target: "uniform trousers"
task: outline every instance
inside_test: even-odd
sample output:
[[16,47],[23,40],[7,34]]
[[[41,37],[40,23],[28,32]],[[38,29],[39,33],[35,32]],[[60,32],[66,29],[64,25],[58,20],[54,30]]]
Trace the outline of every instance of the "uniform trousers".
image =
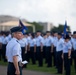
[[74,50],[72,48],[71,55],[71,65],[73,65],[74,55],[73,56]]
[[36,59],[34,49],[34,47],[30,47],[30,56],[32,60],[32,64],[36,64]]
[[36,54],[38,62],[38,66],[41,67],[43,66],[43,55],[41,51],[41,47],[40,46],[36,48]]
[[64,63],[65,75],[70,75],[71,71],[71,68],[70,59],[68,59],[68,53],[64,53]]
[[0,49],[0,61],[1,59],[2,53],[2,49]]
[[30,62],[30,51],[27,50],[27,61]]
[[56,47],[54,47],[53,49],[53,53],[54,59],[53,57],[54,66],[56,66]]
[[61,73],[62,75],[63,66],[62,53],[62,51],[57,51],[56,54],[56,61],[57,65],[56,63],[57,67],[57,73]]
[[74,57],[74,63],[75,73],[76,71],[76,51],[75,49],[73,53]]
[[47,67],[52,67],[52,58],[51,47],[49,46],[50,47],[46,47],[46,57]]
[[22,61],[24,61],[26,59],[25,54],[25,47],[21,47],[22,52],[21,56],[22,54]]
[[[15,67],[13,63],[9,62],[8,65],[7,71],[7,75],[17,75],[15,74],[16,70]],[[21,75],[22,75],[22,67],[19,66],[20,74]]]
[[[27,52],[25,55],[25,50],[26,52],[25,47],[21,47],[22,52],[21,56],[22,54],[22,61],[27,60]],[[24,64],[22,68],[26,68],[27,66],[27,64],[25,64],[25,66]]]
[[2,57],[5,63],[7,61],[6,58],[6,44],[3,44],[2,47]]
[[46,50],[46,46],[43,46],[43,57],[45,60]]

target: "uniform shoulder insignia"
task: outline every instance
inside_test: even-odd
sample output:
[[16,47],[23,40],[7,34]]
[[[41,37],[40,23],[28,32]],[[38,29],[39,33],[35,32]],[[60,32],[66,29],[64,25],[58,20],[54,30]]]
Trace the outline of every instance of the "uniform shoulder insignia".
[[16,41],[19,43],[17,39]]

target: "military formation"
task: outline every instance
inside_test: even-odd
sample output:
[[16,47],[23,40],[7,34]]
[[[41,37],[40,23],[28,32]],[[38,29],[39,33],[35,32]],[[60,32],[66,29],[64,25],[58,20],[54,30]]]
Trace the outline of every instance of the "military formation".
[[[64,69],[65,71],[65,75],[71,75],[71,66],[73,63],[74,61],[74,70],[76,74],[76,31],[72,32],[74,33],[72,35],[71,32],[67,32],[69,33],[65,35],[62,34],[64,33],[58,32],[53,32],[51,33],[50,31],[46,31],[46,33],[42,33],[39,31],[38,31],[35,33],[28,33],[22,34],[21,32],[22,28],[20,27],[15,27],[10,30],[11,32],[12,33],[8,32],[1,31],[0,34],[0,60],[4,60],[2,61],[10,63],[8,64],[8,68],[7,75],[22,75],[21,68],[26,68],[28,64],[26,66],[26,64],[20,67],[21,60],[22,61],[27,60],[29,63],[31,58],[32,64],[33,65],[37,64],[39,68],[40,67],[44,66],[43,65],[43,63],[47,64],[46,68],[47,67],[51,67],[55,66],[57,70],[57,74],[62,74]],[[38,61],[38,64],[35,62]],[[43,62],[43,60],[44,60],[46,61]],[[13,70],[12,72],[10,71]],[[17,62],[18,64],[16,64]],[[18,66],[19,65],[19,68]]]

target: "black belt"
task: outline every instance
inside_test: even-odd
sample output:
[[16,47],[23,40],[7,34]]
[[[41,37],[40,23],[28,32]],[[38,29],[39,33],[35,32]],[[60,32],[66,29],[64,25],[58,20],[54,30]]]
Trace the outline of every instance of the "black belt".
[[13,62],[8,62],[9,64],[13,64]]
[[[14,65],[14,63],[12,62],[7,62],[10,64]],[[18,65],[21,66],[21,62],[18,62]]]
[[61,51],[57,51],[57,53],[62,52],[62,49]]
[[69,53],[65,53],[63,54],[67,54]]
[[40,48],[42,46],[37,46],[37,48]]
[[3,44],[1,45],[6,46],[8,44]]
[[[15,64],[12,62],[7,62],[10,64]],[[18,63],[19,65],[19,62]]]
[[31,47],[29,48],[33,48],[35,47]]
[[52,47],[50,46],[45,46],[48,47]]

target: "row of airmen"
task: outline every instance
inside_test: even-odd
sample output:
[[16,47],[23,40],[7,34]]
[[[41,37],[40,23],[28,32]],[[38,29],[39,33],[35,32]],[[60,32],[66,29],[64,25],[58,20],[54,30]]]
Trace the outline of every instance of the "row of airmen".
[[0,34],[0,59],[1,61],[1,57],[5,63],[6,61],[6,57],[5,56],[6,50],[6,46],[11,39],[11,34],[8,32],[1,31]]
[[[63,69],[63,61],[64,63],[65,71],[66,75],[70,75],[71,69],[70,67],[71,63],[70,65],[71,61],[69,61],[73,59],[72,58],[74,59],[75,71],[76,73],[76,31],[74,31],[73,36],[69,35],[68,37],[68,35],[64,38],[63,38],[61,33],[59,33],[55,32],[52,36],[48,30],[46,33],[46,34],[41,35],[41,33],[42,32],[38,31],[37,30],[36,35],[32,33],[33,34],[27,34],[27,33],[23,35],[22,34],[22,38],[23,39],[19,40],[18,41],[21,46],[22,52],[22,58],[23,62],[25,60],[29,61],[29,58],[33,59],[32,60],[32,64],[36,64],[36,60],[38,60],[38,66],[41,67],[43,66],[43,58],[45,58],[45,62],[47,65],[47,67],[52,67],[52,60],[54,63],[54,67],[55,65],[57,69],[57,73],[62,73]],[[6,61],[5,52],[6,54],[6,47],[7,43],[11,40],[12,37],[11,34],[4,32],[2,33],[0,33],[0,60],[1,58],[1,54],[2,56],[4,61]],[[53,56],[53,60],[52,58]],[[64,58],[64,62],[63,60]]]

